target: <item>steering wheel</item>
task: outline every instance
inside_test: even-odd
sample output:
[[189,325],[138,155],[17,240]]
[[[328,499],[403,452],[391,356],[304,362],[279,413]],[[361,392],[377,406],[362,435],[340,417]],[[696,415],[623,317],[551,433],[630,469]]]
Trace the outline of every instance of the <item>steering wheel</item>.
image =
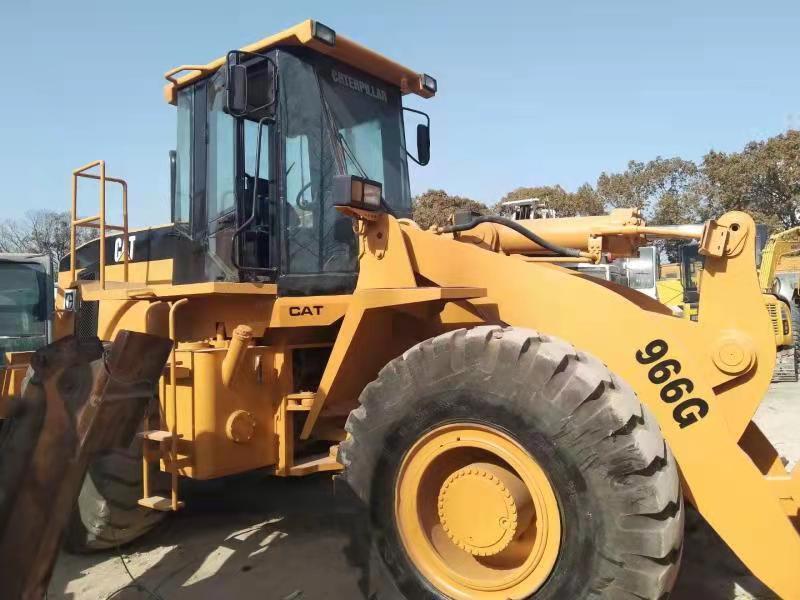
[[302,197],[304,193],[307,189],[311,187],[312,183],[313,182],[309,182],[303,185],[296,196],[295,205],[302,210],[307,211],[312,210],[313,204],[313,197],[309,202],[304,201]]

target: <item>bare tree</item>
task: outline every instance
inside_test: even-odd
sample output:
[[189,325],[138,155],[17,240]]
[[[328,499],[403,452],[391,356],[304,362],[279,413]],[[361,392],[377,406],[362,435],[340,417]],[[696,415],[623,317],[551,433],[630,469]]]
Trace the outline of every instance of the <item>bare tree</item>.
[[[66,212],[59,212],[47,210],[28,211],[23,218],[16,220],[6,220],[0,224],[0,252],[30,253],[48,255],[55,271],[62,258],[70,252],[70,214]],[[85,229],[77,229],[77,243],[81,244],[93,238],[92,232]]]

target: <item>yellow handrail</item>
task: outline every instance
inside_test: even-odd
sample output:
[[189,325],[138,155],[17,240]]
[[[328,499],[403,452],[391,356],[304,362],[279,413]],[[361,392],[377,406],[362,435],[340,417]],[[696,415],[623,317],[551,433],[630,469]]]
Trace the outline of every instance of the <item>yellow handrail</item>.
[[172,341],[172,347],[170,355],[170,395],[172,414],[172,422],[170,430],[171,435],[170,444],[171,476],[171,506],[173,511],[177,511],[179,507],[178,500],[178,470],[177,459],[178,449],[177,444],[178,440],[177,423],[177,372],[176,355],[177,337],[175,319],[175,313],[180,306],[188,302],[188,298],[183,298],[175,301],[170,304],[169,315],[169,336]]
[[[106,248],[105,243],[107,230],[122,231],[123,281],[127,283],[130,257],[129,252],[127,198],[127,182],[123,179],[107,176],[105,160],[96,160],[74,170],[72,174],[72,199],[70,233],[70,282],[73,286],[75,282],[76,260],[76,233],[78,227],[100,229],[99,252],[99,273],[101,289],[105,289]],[[94,179],[99,181],[99,201],[100,209],[98,214],[90,217],[77,218],[78,178]],[[106,182],[117,183],[122,187],[122,207],[123,225],[111,225],[106,223]],[[99,175],[86,172],[99,166]]]
[[179,83],[178,79],[174,76],[185,71],[196,71],[202,74],[212,72],[216,69],[211,69],[206,65],[183,65],[173,68],[166,72],[164,76],[170,83],[175,84]]

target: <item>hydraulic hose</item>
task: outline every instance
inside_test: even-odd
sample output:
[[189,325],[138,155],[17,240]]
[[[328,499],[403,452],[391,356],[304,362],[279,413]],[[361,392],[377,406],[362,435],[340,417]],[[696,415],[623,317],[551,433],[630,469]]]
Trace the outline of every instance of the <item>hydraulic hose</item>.
[[464,224],[439,227],[435,230],[440,233],[458,233],[470,230],[483,223],[492,223],[505,226],[518,233],[539,246],[559,256],[571,257],[575,257],[579,258],[585,256],[580,250],[561,246],[551,243],[519,223],[509,218],[492,215],[484,215]]

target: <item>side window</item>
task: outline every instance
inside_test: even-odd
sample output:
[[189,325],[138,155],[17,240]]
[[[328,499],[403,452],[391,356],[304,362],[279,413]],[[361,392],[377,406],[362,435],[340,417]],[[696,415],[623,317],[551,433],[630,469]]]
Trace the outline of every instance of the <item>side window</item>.
[[[245,157],[244,166],[246,176],[255,177],[255,164],[257,152],[258,134],[258,123],[254,121],[244,120],[244,140],[245,146],[244,153]],[[269,138],[270,128],[266,124],[262,129],[261,150],[259,172],[259,178],[266,181],[269,177]]]
[[208,139],[208,182],[207,195],[208,211],[207,215],[209,222],[217,220],[221,216],[234,209],[235,205],[234,164],[235,120],[223,111],[225,100],[225,90],[222,76],[216,76],[209,86]]
[[286,177],[287,205],[286,226],[291,229],[298,228],[310,229],[314,227],[314,220],[312,200],[310,161],[308,153],[309,149],[308,137],[304,134],[286,138],[286,158],[287,172]]
[[176,157],[176,185],[175,204],[173,208],[173,221],[177,223],[188,223],[190,219],[191,173],[191,155],[192,149],[191,140],[193,105],[192,101],[194,90],[191,88],[179,91],[177,103],[177,134]]

